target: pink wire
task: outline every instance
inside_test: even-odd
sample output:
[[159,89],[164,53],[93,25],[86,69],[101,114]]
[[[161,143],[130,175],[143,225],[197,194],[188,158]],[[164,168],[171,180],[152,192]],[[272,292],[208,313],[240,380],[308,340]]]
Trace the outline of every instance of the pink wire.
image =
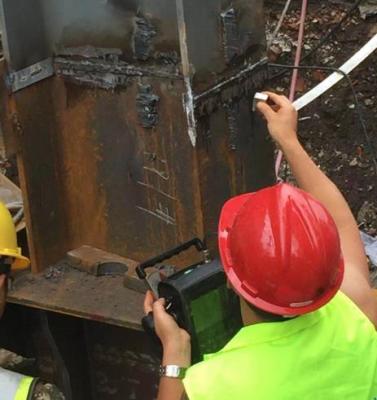
[[[306,17],[308,0],[303,0],[302,5],[301,11],[299,32],[297,50],[295,55],[295,59],[294,66],[299,66],[301,58],[303,43]],[[290,101],[294,102],[298,77],[298,70],[294,68],[292,76],[289,97]],[[275,172],[278,179],[279,179],[279,173],[281,165],[283,158],[283,154],[281,150],[279,150],[276,161],[275,168]]]

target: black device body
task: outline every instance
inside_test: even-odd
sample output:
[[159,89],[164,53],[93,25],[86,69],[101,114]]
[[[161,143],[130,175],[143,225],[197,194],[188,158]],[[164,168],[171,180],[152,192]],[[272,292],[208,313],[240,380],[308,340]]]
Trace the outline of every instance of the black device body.
[[[188,267],[158,282],[157,290],[158,298],[165,298],[167,312],[174,317],[180,327],[188,331],[191,337],[192,351],[192,363],[202,361],[204,354],[212,353],[221,349],[242,327],[239,298],[227,285],[227,279],[219,259],[211,260],[207,257],[205,261]],[[143,321],[143,328],[158,341],[154,332],[153,315],[148,315]],[[169,255],[183,247],[188,248],[187,244],[195,245],[195,239],[165,253]],[[141,269],[149,268],[151,263],[147,261]],[[137,272],[141,278],[147,279],[144,274]],[[204,246],[198,246],[203,251],[207,251]]]

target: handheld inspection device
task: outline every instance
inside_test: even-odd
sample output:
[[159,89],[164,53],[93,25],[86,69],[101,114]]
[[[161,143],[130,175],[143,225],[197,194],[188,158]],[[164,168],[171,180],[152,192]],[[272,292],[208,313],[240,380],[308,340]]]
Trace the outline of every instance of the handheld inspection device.
[[[227,287],[227,280],[221,264],[218,259],[211,260],[207,249],[202,241],[196,238],[139,265],[136,270],[139,278],[144,280],[157,298],[166,298],[166,310],[177,322],[180,327],[188,331],[191,337],[193,363],[201,361],[204,354],[212,353],[221,349],[242,327],[239,299],[234,292]],[[203,255],[204,260],[169,276],[156,280],[153,274],[147,275],[146,270],[153,267],[156,274],[156,266],[188,249],[194,246]],[[144,329],[158,341],[157,335],[154,330],[153,313],[143,318],[142,324]]]

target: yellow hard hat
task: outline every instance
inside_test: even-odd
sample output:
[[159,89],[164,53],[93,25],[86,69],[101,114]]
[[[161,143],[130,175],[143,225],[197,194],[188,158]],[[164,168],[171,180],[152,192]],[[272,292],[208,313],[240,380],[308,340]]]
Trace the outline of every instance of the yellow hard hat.
[[3,203],[0,202],[0,256],[13,257],[15,260],[12,265],[12,269],[18,270],[25,269],[30,265],[30,260],[21,254],[21,248],[18,247],[17,242],[17,236],[15,226],[12,217],[10,213]]

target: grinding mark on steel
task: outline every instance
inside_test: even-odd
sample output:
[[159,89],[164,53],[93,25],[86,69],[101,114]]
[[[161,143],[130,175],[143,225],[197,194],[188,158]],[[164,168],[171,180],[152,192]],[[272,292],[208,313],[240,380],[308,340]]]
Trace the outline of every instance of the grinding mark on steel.
[[170,214],[169,210],[166,206],[164,211],[163,207],[162,207],[161,203],[159,203],[159,208],[158,208],[154,211],[148,209],[140,206],[137,206],[137,210],[138,209],[161,220],[167,224],[170,225],[176,225],[175,220]]
[[217,91],[209,93],[208,96],[201,99],[195,103],[195,112],[198,117],[208,116],[218,109],[220,107],[226,107],[227,104],[239,102],[242,98],[252,98],[257,90],[259,90],[263,87],[264,83],[268,77],[268,72],[267,68],[255,70],[252,74],[245,75],[241,81],[223,87]]
[[107,90],[113,90],[118,87],[126,87],[130,84],[130,79],[125,76],[115,75],[110,73],[102,74],[95,73],[83,74],[77,74],[76,71],[73,75],[65,73],[63,74],[59,73],[58,75],[62,76],[68,81],[82,85],[99,88]]
[[152,128],[156,126],[159,121],[159,117],[157,107],[160,100],[159,96],[153,93],[151,85],[139,85],[139,92],[136,98],[137,108],[138,114],[141,124],[145,128]]
[[192,145],[194,148],[196,145],[196,137],[197,139],[196,124],[195,112],[194,97],[193,92],[191,84],[191,79],[187,77],[184,78],[186,89],[186,93],[184,96],[183,103],[185,111],[187,116],[188,130],[189,137]]
[[157,50],[154,54],[154,60],[161,64],[166,65],[172,64],[177,66],[180,62],[180,60],[179,56],[176,51],[158,52]]
[[191,82],[192,73],[187,44],[187,36],[184,12],[184,7],[183,0],[177,0],[176,3],[177,17],[179,34],[182,65],[182,69],[186,91],[185,95],[183,97],[183,104],[187,119],[188,131],[189,138],[192,145],[194,148],[196,145],[197,136],[196,127],[196,122],[194,100],[194,95]]
[[153,48],[152,43],[152,39],[156,36],[157,32],[151,23],[146,18],[142,17],[137,17],[135,20],[135,27],[133,45],[134,55],[137,60],[145,61],[149,59],[152,54]]
[[227,114],[228,123],[229,131],[229,143],[228,145],[230,150],[234,151],[237,150],[237,141],[239,134],[238,128],[237,121],[238,114],[239,112],[237,104],[233,103],[229,103],[224,106],[226,110]]
[[86,46],[70,47],[66,47],[58,49],[55,56],[70,57],[80,57],[88,59],[89,58],[94,58],[106,60],[111,60],[115,62],[119,61],[119,58],[122,54],[122,50],[117,48],[107,48],[97,47],[88,45]]
[[233,8],[231,8],[220,14],[222,20],[223,28],[223,43],[225,60],[229,64],[234,58],[240,54],[240,38],[237,20],[237,11]]
[[176,72],[175,67],[167,66],[163,68],[134,66],[123,61],[106,60],[94,58],[85,58],[81,60],[61,57],[57,57],[54,61],[55,71],[57,75],[75,82],[105,89],[114,89],[117,87],[123,87],[127,86],[132,78],[147,76],[159,78],[174,79],[182,80],[182,77]]
[[199,101],[219,93],[220,92],[231,85],[239,83],[253,73],[260,67],[265,66],[267,71],[267,67],[268,59],[264,57],[263,59],[254,64],[250,64],[245,68],[229,78],[222,81],[212,87],[204,92],[195,96],[194,99],[195,106]]

